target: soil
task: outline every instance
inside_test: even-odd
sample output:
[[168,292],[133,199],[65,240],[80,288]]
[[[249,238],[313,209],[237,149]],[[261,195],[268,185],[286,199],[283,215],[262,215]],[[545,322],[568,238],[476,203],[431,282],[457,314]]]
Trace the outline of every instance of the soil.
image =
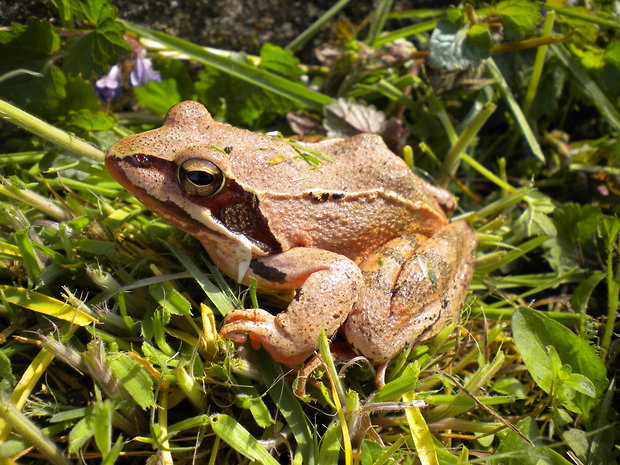
[[[193,42],[201,45],[256,54],[262,44],[268,42],[285,47],[333,5],[336,0],[139,0],[111,0],[119,11],[119,17]],[[9,26],[13,22],[25,23],[27,17],[50,18],[53,22],[58,14],[49,1],[33,0],[0,0],[0,26]],[[352,0],[336,18],[346,17],[355,24],[361,24],[373,8],[372,0]],[[395,0],[394,9],[437,7],[447,1],[419,0]],[[319,41],[323,41],[332,35],[328,26],[314,43],[308,46],[306,53]]]

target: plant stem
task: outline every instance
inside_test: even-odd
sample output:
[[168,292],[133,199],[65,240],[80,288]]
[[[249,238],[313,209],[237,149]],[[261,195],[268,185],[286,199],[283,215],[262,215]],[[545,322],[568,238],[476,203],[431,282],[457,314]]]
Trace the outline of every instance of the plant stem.
[[30,443],[38,449],[49,463],[56,465],[70,465],[73,463],[68,460],[49,437],[45,434],[27,417],[13,404],[11,399],[3,393],[0,392],[0,417],[14,430],[20,434]]
[[496,108],[495,104],[489,102],[485,104],[483,108],[472,118],[471,124],[464,130],[452,146],[445,159],[441,170],[437,178],[438,184],[445,187],[449,184],[450,180],[457,171],[460,159],[467,146],[469,145],[480,129]]
[[[529,84],[524,100],[523,107],[523,111],[527,118],[533,100],[536,94],[542,73],[548,45],[543,45],[538,47],[534,65]],[[550,36],[553,30],[553,26],[555,21],[555,13],[552,9],[546,15],[543,27],[542,37]]]
[[97,161],[103,161],[104,157],[104,153],[99,149],[69,133],[57,128],[18,108],[5,101],[0,99],[0,117],[36,135],[72,152]]
[[381,0],[379,6],[375,8],[372,14],[372,20],[368,37],[366,41],[369,45],[374,46],[382,30],[386,20],[391,8],[393,0]]
[[337,14],[348,4],[350,0],[340,0],[335,4],[303,32],[290,43],[285,48],[294,52],[298,51],[302,46],[318,33],[319,30],[333,17]]

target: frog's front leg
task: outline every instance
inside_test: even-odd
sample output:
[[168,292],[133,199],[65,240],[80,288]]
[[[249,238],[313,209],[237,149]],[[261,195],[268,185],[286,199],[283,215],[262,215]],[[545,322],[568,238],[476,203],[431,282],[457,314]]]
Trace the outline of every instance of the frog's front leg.
[[459,311],[467,293],[472,276],[474,257],[477,242],[475,233],[467,223],[461,221],[447,225],[430,238],[417,235],[408,235],[391,240],[359,264],[364,276],[365,285],[361,288],[355,308],[345,324],[344,328],[347,339],[356,349],[376,364],[382,364],[388,361],[403,349],[405,345],[418,343],[434,335],[450,320],[458,319]]
[[341,326],[351,312],[363,279],[359,267],[351,260],[341,255],[323,250],[299,247],[291,249],[280,254],[255,260],[251,264],[245,279],[253,277],[257,280],[258,290],[275,291],[298,290],[286,310],[275,316],[262,309],[248,309],[234,310],[227,315],[219,334],[238,343],[245,343],[248,337],[254,348],[263,347],[270,353],[274,360],[291,365],[302,363],[315,349],[319,334],[324,329],[329,337]]

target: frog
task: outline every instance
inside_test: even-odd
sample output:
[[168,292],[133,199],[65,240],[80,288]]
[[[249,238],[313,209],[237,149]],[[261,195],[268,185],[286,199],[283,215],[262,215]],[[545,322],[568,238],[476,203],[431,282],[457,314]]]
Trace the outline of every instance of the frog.
[[113,144],[106,153],[105,164],[110,175],[157,215],[198,240],[214,264],[226,275],[244,285],[254,281],[259,292],[273,297],[285,308],[277,313],[261,308],[241,308],[230,311],[224,318],[219,335],[240,345],[249,342],[253,349],[264,348],[276,362],[297,367],[315,353],[322,330],[330,338],[339,330],[355,353],[365,356],[374,366],[385,365],[406,347],[415,347],[438,333],[448,322],[457,322],[472,279],[477,241],[474,229],[465,221],[449,221],[457,203],[451,194],[414,174],[410,167],[387,147],[380,135],[362,133],[349,138],[319,140],[311,143],[253,132],[215,121],[203,104],[191,100],[174,105],[166,115],[162,127],[128,136]]

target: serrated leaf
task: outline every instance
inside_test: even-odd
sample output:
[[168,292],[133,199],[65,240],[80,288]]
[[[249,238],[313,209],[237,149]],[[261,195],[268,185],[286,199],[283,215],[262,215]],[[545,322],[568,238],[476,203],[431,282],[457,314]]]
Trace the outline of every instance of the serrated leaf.
[[159,82],[154,81],[150,81],[145,85],[134,88],[134,95],[142,107],[155,114],[163,115],[174,105],[183,99],[177,89],[177,81],[171,78],[163,79]]
[[526,0],[510,0],[501,2],[496,5],[496,9],[502,20],[504,27],[505,36],[508,41],[517,41],[533,35],[537,24],[543,19],[540,13],[540,4]]
[[514,224],[513,229],[518,238],[545,235],[552,237],[556,236],[556,227],[550,215],[556,208],[549,197],[539,192],[533,191],[527,195],[524,199],[527,203],[527,207]]
[[379,134],[385,129],[386,119],[384,113],[380,111],[373,105],[367,105],[351,100],[341,98],[324,107],[324,125],[328,131],[328,137],[333,138],[347,138],[360,133],[370,133]]
[[119,46],[116,35],[107,30],[107,34],[100,31],[95,30],[83,36],[69,41],[66,46],[66,55],[64,63],[64,70],[69,74],[74,76],[79,74],[88,79],[92,74],[100,76],[108,72],[109,68],[117,63],[121,53],[128,51],[128,48]]
[[[95,111],[87,109],[83,109],[71,115],[67,122],[67,125],[74,128],[79,128],[88,131],[103,131],[111,129],[118,123],[118,120],[114,114]],[[107,247],[109,248],[109,243],[107,243]]]
[[469,33],[470,29],[464,28],[459,28],[451,22],[444,19],[438,23],[431,36],[429,44],[429,62],[430,66],[436,69],[444,69],[448,71],[462,71],[479,65],[483,59],[490,56],[491,41],[489,31],[485,33],[486,27],[481,25],[476,25],[473,29],[473,33],[470,38]]
[[557,208],[553,213],[553,218],[558,231],[562,237],[566,238],[575,243],[591,240],[592,236],[596,231],[602,218],[602,212],[600,208],[592,205],[581,205],[574,203],[567,203]]
[[462,27],[466,23],[467,19],[464,12],[461,8],[450,6],[445,11],[445,19],[452,23],[458,28]]
[[620,69],[620,41],[614,41],[606,48],[605,53],[605,60],[609,63],[613,64],[616,67]]
[[299,67],[300,60],[296,57],[295,57],[292,51],[284,49],[276,45],[266,43],[262,45],[260,52],[261,67],[279,74],[283,76],[295,79],[302,73]]

